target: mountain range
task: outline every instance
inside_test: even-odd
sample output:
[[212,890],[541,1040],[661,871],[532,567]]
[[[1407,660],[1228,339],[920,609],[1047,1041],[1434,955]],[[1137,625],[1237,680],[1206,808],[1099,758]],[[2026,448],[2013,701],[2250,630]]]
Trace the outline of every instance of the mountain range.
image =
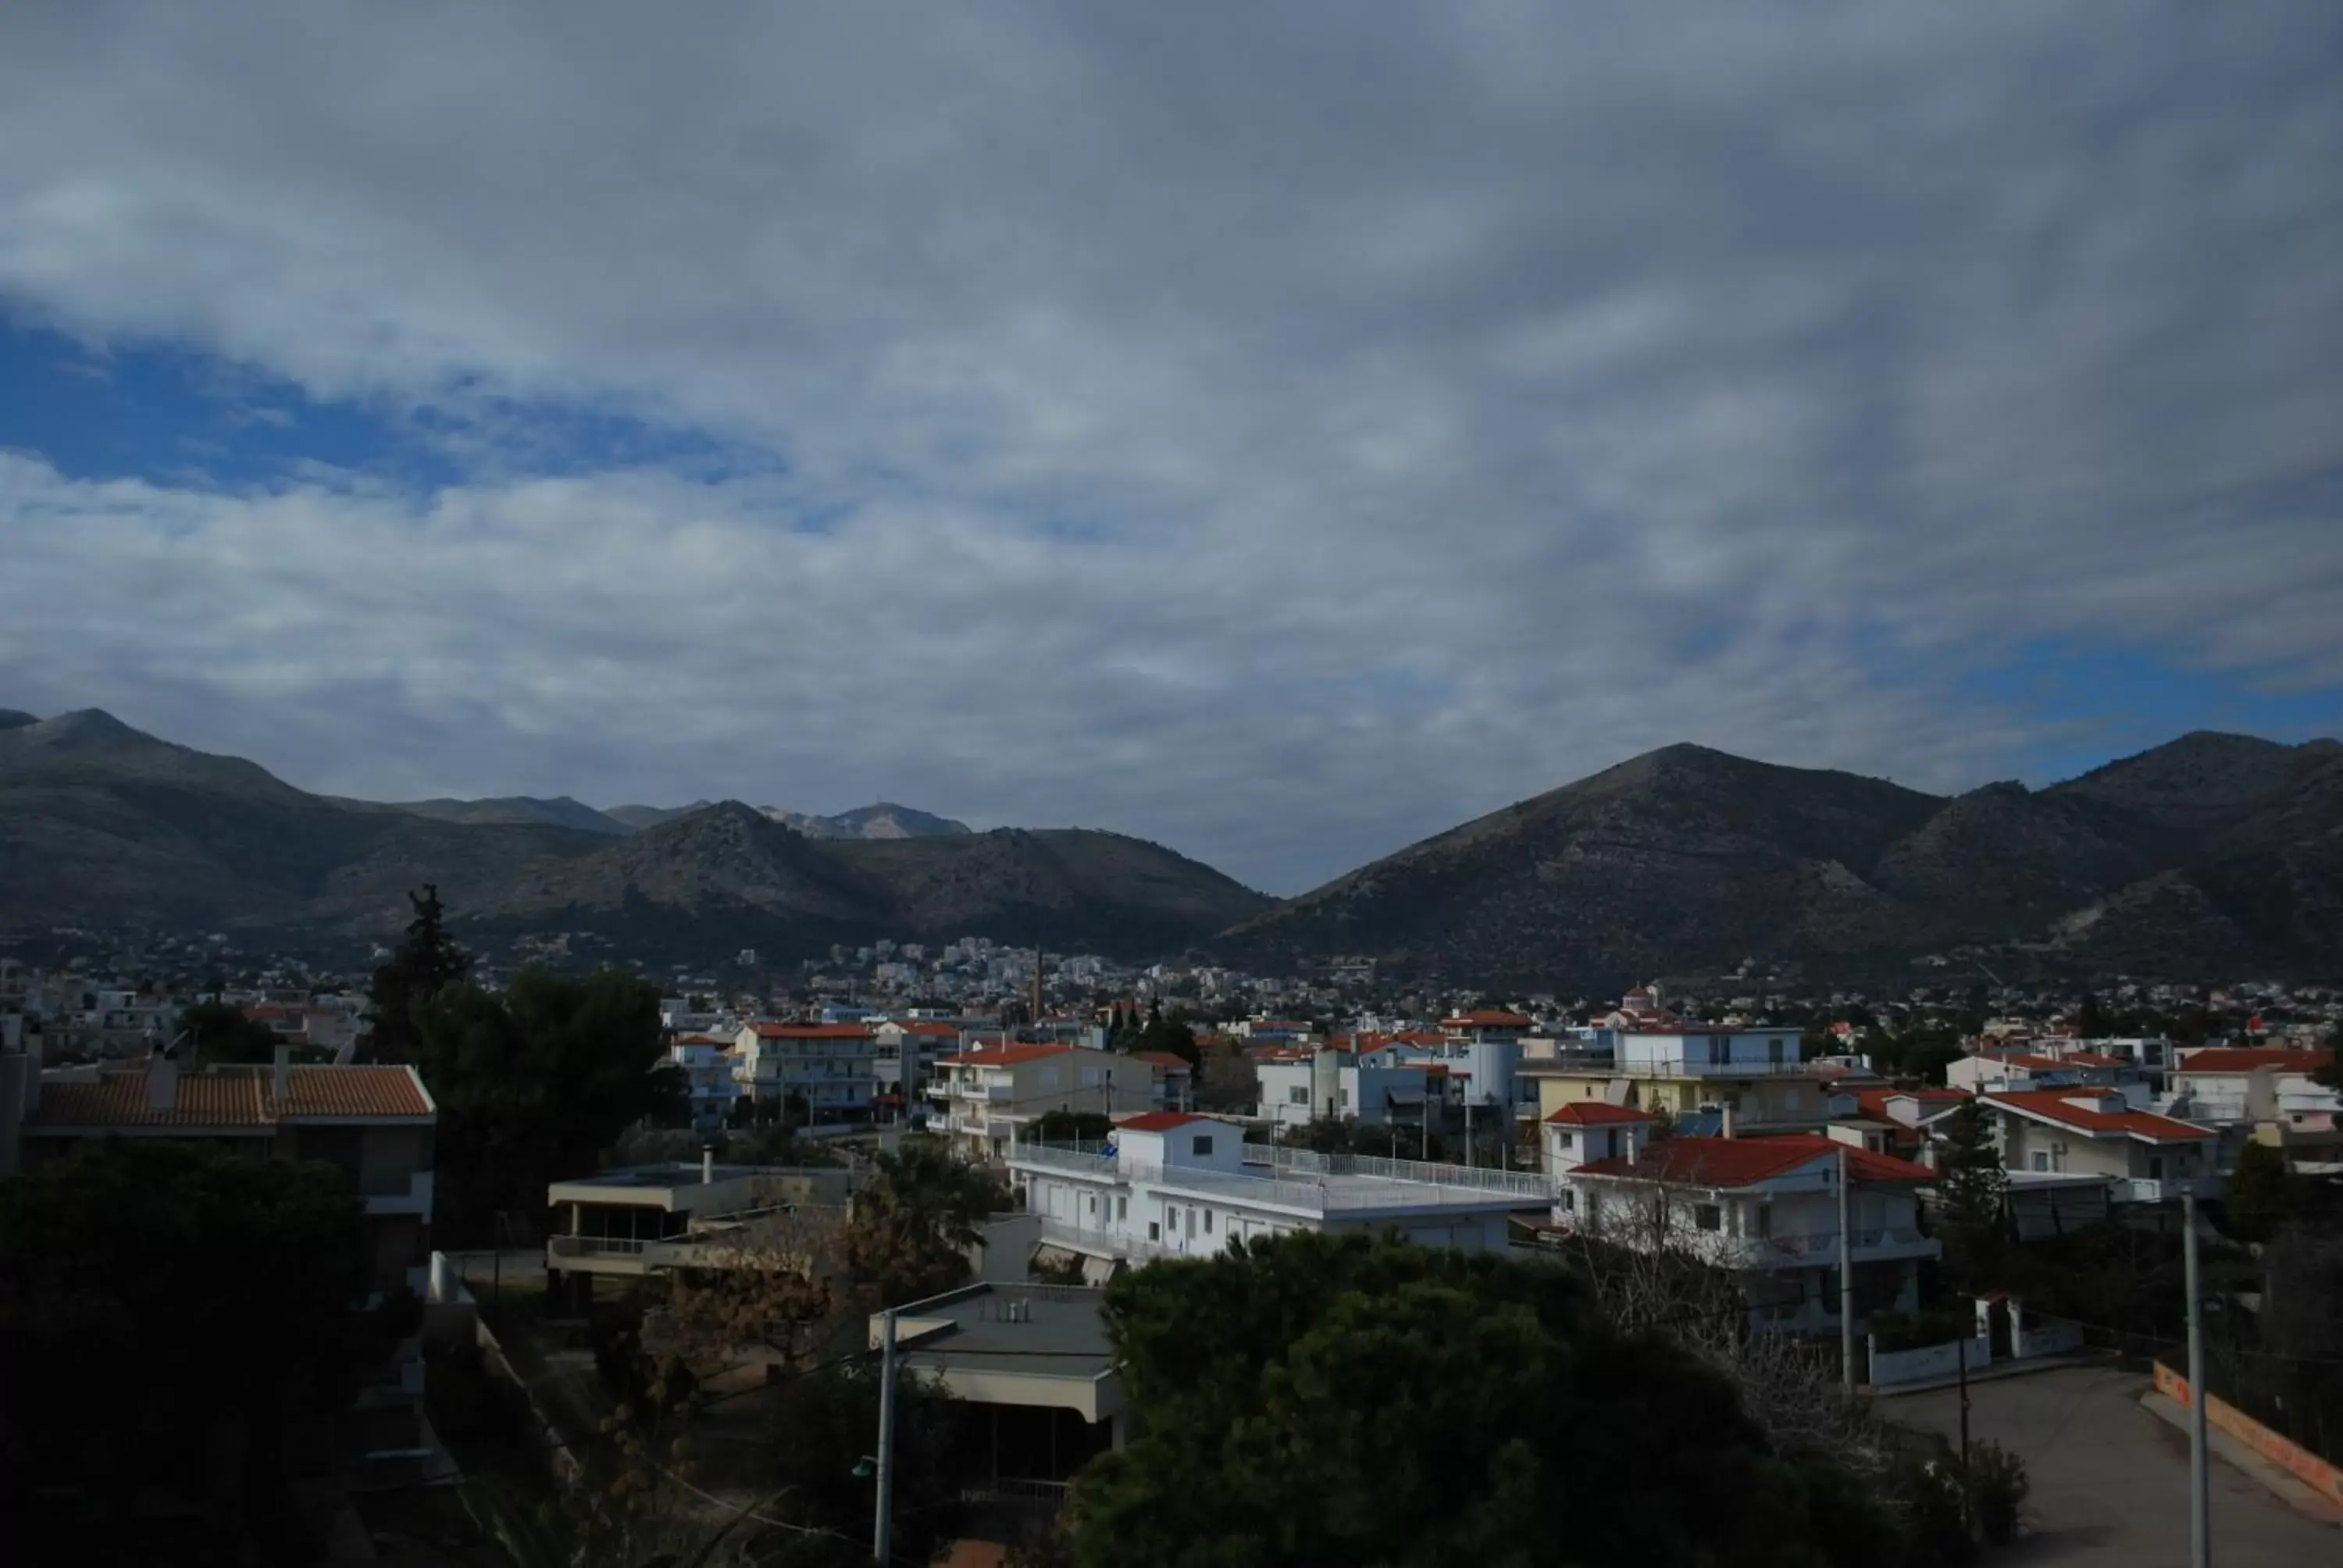
[[979,935],[1134,957],[1192,950],[1275,971],[1348,954],[1464,984],[1607,988],[1654,975],[1715,974],[1749,959],[1849,976],[1944,968],[1995,975],[2117,971],[2169,978],[2343,977],[2343,745],[2198,732],[2040,790],[2001,782],[1947,798],[1843,772],[1777,767],[1691,745],[1670,746],[1448,830],[1281,903],[1159,845],[1095,829],[969,829],[964,824],[885,802],[826,819],[728,801],[597,810],[567,797],[379,803],[307,794],[250,762],[174,746],[92,709],[47,719],[0,709],[0,929],[69,923],[222,928],[378,939],[405,920],[407,890],[432,880],[462,921],[486,933],[594,931],[638,956],[690,959],[748,946],[783,958],[880,935],[916,940]]
[[1795,961],[1846,976],[1939,966],[1965,972],[2115,972],[2209,978],[2266,972],[2328,978],[2343,971],[2343,746],[2328,739],[2293,747],[2251,737],[2198,732],[2037,791],[2006,781],[1946,799],[1850,773],[1770,766],[1694,745],[1670,746],[1434,836],[1261,914],[1220,939],[1230,956],[1265,967],[1335,952],[1371,955],[1396,966],[1492,983],[1617,985],[1644,975],[1715,973],[1745,959]]
[[944,939],[970,934],[1135,955],[1182,949],[1263,909],[1270,900],[1214,870],[1147,841],[1091,829],[970,831],[964,825],[886,803],[830,818],[804,818],[729,801],[685,810],[637,829],[566,798],[379,803],[307,794],[246,760],[206,754],[147,736],[96,709],[41,720],[10,711],[0,722],[0,929],[69,924],[220,928],[365,939],[391,933],[407,919],[407,890],[433,881],[460,922],[487,932],[584,931],[600,934],[639,956],[698,957],[749,946],[784,957],[878,936]]

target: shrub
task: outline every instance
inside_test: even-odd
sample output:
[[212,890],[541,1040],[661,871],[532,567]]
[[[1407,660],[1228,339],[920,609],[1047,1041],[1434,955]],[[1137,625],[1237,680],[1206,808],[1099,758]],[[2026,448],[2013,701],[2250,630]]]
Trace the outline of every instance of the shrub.
[[1995,1443],[1984,1442],[1971,1444],[1964,1479],[1968,1508],[1984,1540],[1993,1545],[2006,1545],[2017,1535],[2019,1509],[2031,1486],[2022,1459]]

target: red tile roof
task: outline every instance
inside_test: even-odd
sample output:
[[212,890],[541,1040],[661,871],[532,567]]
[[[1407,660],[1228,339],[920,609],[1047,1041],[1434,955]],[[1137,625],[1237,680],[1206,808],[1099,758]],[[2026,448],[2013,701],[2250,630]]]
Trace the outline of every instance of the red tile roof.
[[1444,1028],[1463,1028],[1528,1029],[1534,1021],[1527,1016],[1503,1010],[1476,1010],[1468,1012],[1449,1017],[1442,1020]]
[[1182,1058],[1173,1053],[1160,1051],[1139,1051],[1131,1053],[1131,1060],[1141,1061],[1172,1071],[1189,1072],[1192,1070],[1192,1064]]
[[2119,1134],[2155,1142],[2179,1142],[2213,1138],[2215,1132],[2160,1114],[2127,1109],[2113,1111],[2096,1110],[2070,1102],[2074,1099],[2089,1097],[2089,1091],[2051,1089],[2020,1091],[1988,1091],[1987,1102],[2087,1132]]
[[759,1020],[748,1025],[759,1037],[766,1039],[863,1039],[870,1036],[870,1028],[864,1024],[817,1024]]
[[38,1106],[25,1121],[30,1127],[126,1127],[248,1128],[258,1133],[287,1119],[432,1117],[437,1111],[417,1075],[405,1066],[297,1066],[291,1070],[290,1099],[283,1107],[270,1103],[271,1071],[267,1069],[182,1071],[172,1110],[149,1110],[145,1070],[106,1072],[95,1081],[45,1081]]
[[1655,1122],[1658,1119],[1654,1115],[1633,1109],[1595,1101],[1583,1101],[1566,1104],[1544,1119],[1549,1123],[1574,1125],[1594,1125]]
[[2069,1053],[2059,1059],[2068,1064],[2095,1068],[2121,1068],[2130,1065],[2127,1060],[2099,1052],[2090,1051],[2077,1051]]
[[1175,1111],[1154,1111],[1133,1116],[1116,1124],[1118,1129],[1143,1132],[1161,1132],[1198,1121],[1205,1121],[1212,1119]]
[[1934,1182],[1936,1172],[1912,1162],[1862,1150],[1816,1134],[1792,1134],[1773,1137],[1725,1138],[1674,1137],[1652,1145],[1633,1162],[1615,1157],[1583,1165],[1575,1174],[1631,1179],[1711,1188],[1739,1188],[1790,1173],[1818,1160],[1844,1155],[1856,1182]]
[[960,1031],[957,1026],[940,1020],[891,1020],[891,1026],[907,1033],[931,1036],[947,1036],[957,1037]]
[[1862,1114],[1879,1120],[1892,1121],[1886,1111],[1886,1101],[1899,1096],[1911,1098],[1918,1101],[1925,1111],[1955,1105],[1972,1097],[1967,1091],[1955,1089],[1929,1089],[1909,1090],[1888,1088],[1865,1088],[1853,1092]]
[[2267,1067],[2303,1072],[2315,1071],[2333,1059],[2330,1049],[2300,1050],[2282,1048],[2207,1048],[2188,1053],[2173,1070],[2181,1073],[2204,1072],[2246,1072]]

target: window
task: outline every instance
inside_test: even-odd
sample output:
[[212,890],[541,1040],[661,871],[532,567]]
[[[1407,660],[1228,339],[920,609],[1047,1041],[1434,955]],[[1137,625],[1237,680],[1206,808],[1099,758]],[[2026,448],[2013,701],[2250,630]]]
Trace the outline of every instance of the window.
[[1088,1212],[1094,1216],[1098,1213],[1099,1207],[1097,1194],[1091,1194],[1088,1201]]
[[1196,1157],[1209,1157],[1212,1154],[1213,1140],[1210,1135],[1195,1135],[1192,1141],[1192,1154]]
[[1191,1208],[1185,1211],[1185,1224],[1187,1236],[1192,1239],[1196,1235],[1197,1229],[1198,1215],[1196,1209]]
[[1341,1089],[1340,1095],[1340,1103],[1346,1108],[1352,1104],[1352,1092],[1349,1087],[1345,1086]]
[[1721,1213],[1719,1206],[1715,1204],[1696,1204],[1694,1208],[1695,1224],[1699,1230],[1714,1231],[1721,1229]]
[[1128,1200],[1127,1195],[1118,1195],[1116,1201],[1116,1220],[1121,1221],[1127,1221],[1128,1215]]
[[1731,1036],[1717,1034],[1707,1036],[1708,1061],[1712,1064],[1723,1064],[1730,1061],[1730,1049]]
[[1148,1224],[1148,1241],[1156,1241],[1161,1240],[1161,1227],[1158,1221],[1151,1221]]
[[1755,1210],[1753,1234],[1760,1238],[1769,1238],[1772,1234],[1772,1210],[1770,1204],[1761,1203]]
[[2035,1151],[2031,1157],[2031,1169],[2038,1172],[2046,1172],[2050,1169],[2048,1154],[2045,1151]]
[[1573,1133],[1565,1130],[1558,1131],[1556,1135],[1557,1144],[1562,1150],[1568,1151],[1574,1147]]
[[1289,1103],[1308,1105],[1311,1093],[1307,1085],[1297,1084],[1290,1087],[1288,1091],[1288,1100]]
[[1558,1208],[1564,1212],[1575,1212],[1577,1206],[1575,1191],[1565,1189],[1558,1195]]
[[1213,1226],[1213,1212],[1208,1209],[1203,1213],[1202,1226],[1203,1233],[1209,1236],[1212,1233]]

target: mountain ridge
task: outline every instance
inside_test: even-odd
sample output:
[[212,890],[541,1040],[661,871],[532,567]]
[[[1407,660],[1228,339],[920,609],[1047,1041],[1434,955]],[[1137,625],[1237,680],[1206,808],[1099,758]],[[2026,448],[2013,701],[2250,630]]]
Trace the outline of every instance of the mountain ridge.
[[1285,966],[1343,955],[1373,957],[1398,969],[1484,983],[1619,985],[1653,973],[1721,970],[1749,956],[1855,973],[1895,970],[1964,950],[2005,950],[2020,965],[2057,969],[2127,964],[2174,974],[2197,972],[2215,960],[2329,976],[2343,967],[2343,745],[2323,739],[2295,745],[2200,730],[2036,791],[2008,781],[1944,798],[1849,773],[1768,765],[1688,743],[1661,748],[1408,845],[1224,932],[1218,948],[1234,961]]
[[1100,950],[1146,953],[1186,948],[1271,902],[1216,871],[1143,841],[1079,829],[985,835],[885,801],[849,815],[848,828],[882,835],[850,839],[826,819],[814,837],[739,801],[720,802],[635,830],[569,799],[380,803],[308,795],[245,759],[213,756],[146,735],[96,709],[0,729],[0,923],[198,924],[379,939],[404,923],[407,889],[435,881],[460,923],[485,932],[588,929],[634,950],[694,956],[750,945],[782,956],[819,951],[846,938],[991,936],[1007,941],[1099,940]]

